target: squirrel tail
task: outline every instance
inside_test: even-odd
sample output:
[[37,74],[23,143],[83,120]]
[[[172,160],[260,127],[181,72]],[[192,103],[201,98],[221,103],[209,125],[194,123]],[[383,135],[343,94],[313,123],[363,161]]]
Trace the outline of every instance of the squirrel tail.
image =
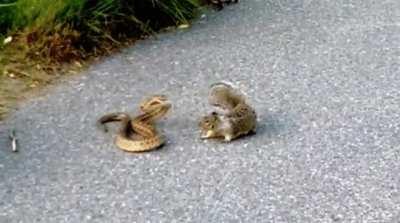
[[245,101],[245,95],[230,84],[223,82],[219,82],[212,84],[210,87],[209,99],[209,103],[214,106],[221,106],[233,108],[234,107],[239,103]]
[[217,82],[210,85],[210,90],[212,90],[216,88],[219,88],[220,87],[233,89],[232,85],[224,82]]

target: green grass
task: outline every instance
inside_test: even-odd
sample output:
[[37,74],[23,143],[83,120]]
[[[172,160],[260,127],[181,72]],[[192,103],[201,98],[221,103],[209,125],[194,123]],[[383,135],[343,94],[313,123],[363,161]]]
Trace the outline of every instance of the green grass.
[[[63,64],[68,63],[72,64],[81,63],[96,56],[107,54],[126,43],[152,33],[164,27],[177,25],[188,22],[195,17],[205,0],[0,0],[0,120],[5,112],[13,107],[15,102],[31,89],[48,83],[57,76],[53,74],[67,73],[72,70],[71,66],[65,69]],[[13,36],[13,42],[3,45],[4,38]]]
[[[0,0],[1,17],[0,24],[4,27],[10,28],[11,27],[17,28],[34,25],[41,26],[47,26],[51,23],[62,23],[68,21],[72,18],[79,20],[78,16],[83,16],[80,20],[84,22],[84,20],[91,19],[96,20],[105,16],[112,16],[118,14],[128,16],[137,16],[140,20],[155,19],[155,17],[146,18],[145,14],[150,15],[163,16],[163,14],[167,14],[172,18],[183,21],[189,18],[193,17],[194,12],[199,5],[200,1],[196,0],[107,0]],[[148,10],[143,12],[143,9]]]
[[187,22],[194,17],[199,6],[200,0],[95,0],[4,0],[0,1],[0,34],[14,33],[18,31],[29,32],[38,32],[53,33],[66,27],[77,31],[81,34],[84,44],[87,39],[94,37],[97,40],[104,38],[115,42],[120,38],[133,35],[162,27],[162,26]]
[[81,58],[93,54],[102,53],[132,37],[136,38],[145,34],[149,34],[163,27],[177,24],[186,23],[194,17],[198,11],[200,4],[203,0],[0,0],[0,41],[11,34],[14,38],[14,43],[4,47],[0,42],[0,49],[22,47],[19,51],[31,59],[47,59],[59,62],[69,62],[74,59]]

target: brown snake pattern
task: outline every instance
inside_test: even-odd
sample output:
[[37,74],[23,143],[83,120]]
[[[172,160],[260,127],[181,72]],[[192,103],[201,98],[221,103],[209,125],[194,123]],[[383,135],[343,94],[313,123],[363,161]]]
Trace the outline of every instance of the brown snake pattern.
[[163,145],[165,141],[164,136],[160,135],[155,127],[155,122],[165,116],[171,107],[171,104],[165,95],[154,95],[140,102],[141,114],[132,118],[128,113],[120,112],[107,114],[103,116],[98,120],[98,124],[103,125],[105,132],[107,129],[105,123],[119,121],[123,124],[115,139],[115,143],[119,149],[129,152],[143,152],[155,149]]

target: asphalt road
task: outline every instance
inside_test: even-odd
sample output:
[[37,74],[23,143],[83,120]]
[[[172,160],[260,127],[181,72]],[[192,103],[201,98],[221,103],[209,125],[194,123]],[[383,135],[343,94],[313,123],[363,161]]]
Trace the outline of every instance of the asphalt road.
[[[400,222],[400,0],[335,0],[244,0],[217,13],[212,12],[195,23],[192,28],[159,35],[157,39],[141,41],[134,46],[91,67],[85,74],[65,81],[34,100],[24,103],[14,115],[0,125],[0,222],[247,222]],[[99,115],[114,111],[136,111],[138,102],[145,95],[164,92],[175,104],[168,118],[159,125],[169,140],[163,149],[143,154],[131,154],[120,151],[113,144],[113,135],[97,131],[94,124]],[[200,140],[197,125],[198,118],[210,110],[205,98],[209,84],[225,79],[236,84],[246,93],[259,114],[258,134],[235,141],[229,144]],[[20,142],[20,153],[11,153],[6,132],[16,127]]]

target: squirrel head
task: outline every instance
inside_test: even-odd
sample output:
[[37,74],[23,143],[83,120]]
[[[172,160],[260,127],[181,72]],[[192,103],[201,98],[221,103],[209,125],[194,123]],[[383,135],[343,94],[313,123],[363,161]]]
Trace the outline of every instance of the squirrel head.
[[202,117],[199,123],[199,126],[203,132],[206,131],[214,131],[218,129],[221,120],[216,112],[212,112],[212,113],[206,116]]

